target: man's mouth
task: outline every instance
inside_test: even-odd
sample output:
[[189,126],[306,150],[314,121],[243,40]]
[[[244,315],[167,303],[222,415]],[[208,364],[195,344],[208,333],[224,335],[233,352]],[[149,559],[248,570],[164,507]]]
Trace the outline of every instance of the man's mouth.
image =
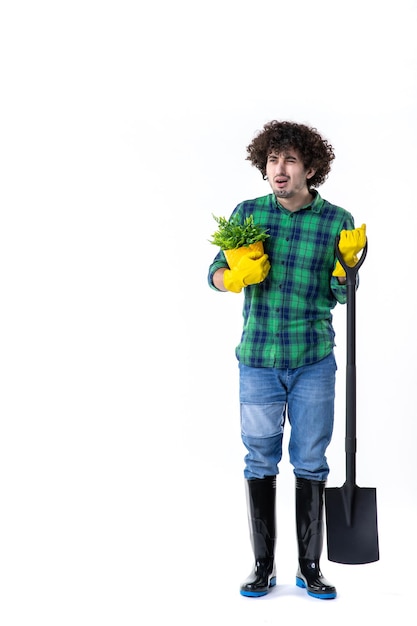
[[287,178],[282,178],[280,177],[275,179],[275,183],[280,187],[285,186],[287,184],[288,180]]

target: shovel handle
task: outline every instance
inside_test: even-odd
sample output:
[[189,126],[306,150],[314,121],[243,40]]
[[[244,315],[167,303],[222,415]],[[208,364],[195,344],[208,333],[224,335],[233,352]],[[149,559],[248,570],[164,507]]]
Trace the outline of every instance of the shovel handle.
[[362,265],[365,259],[367,252],[368,244],[368,240],[366,239],[365,245],[362,251],[362,253],[357,263],[353,266],[348,266],[344,260],[341,252],[339,246],[340,239],[340,235],[337,235],[335,243],[335,250],[337,258],[341,264],[346,273],[346,284],[355,284],[356,280],[356,275],[359,269]]

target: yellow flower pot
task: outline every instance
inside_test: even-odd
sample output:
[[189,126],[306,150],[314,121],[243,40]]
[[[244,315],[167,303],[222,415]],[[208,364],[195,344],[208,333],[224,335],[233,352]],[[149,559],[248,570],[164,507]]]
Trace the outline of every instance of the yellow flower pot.
[[263,256],[264,252],[263,241],[259,241],[255,243],[248,246],[243,246],[239,248],[227,250],[223,250],[230,269],[236,267],[242,257],[247,255],[250,253],[256,253],[260,255],[258,256]]

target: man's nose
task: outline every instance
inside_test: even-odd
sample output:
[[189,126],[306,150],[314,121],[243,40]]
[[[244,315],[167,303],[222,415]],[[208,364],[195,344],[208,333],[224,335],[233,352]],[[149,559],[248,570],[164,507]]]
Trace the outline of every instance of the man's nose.
[[285,163],[284,159],[278,159],[275,164],[276,166],[275,168],[277,173],[284,173],[285,171]]

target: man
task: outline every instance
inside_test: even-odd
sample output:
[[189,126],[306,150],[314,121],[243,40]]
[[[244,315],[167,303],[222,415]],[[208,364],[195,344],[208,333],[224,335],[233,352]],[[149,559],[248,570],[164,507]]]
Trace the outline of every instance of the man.
[[232,215],[240,221],[253,214],[254,223],[268,229],[269,237],[264,243],[265,255],[247,254],[236,267],[228,268],[223,251],[219,251],[210,267],[208,280],[211,287],[218,291],[244,292],[243,331],[236,353],[239,363],[242,440],[246,448],[244,476],[246,484],[250,532],[255,561],[254,570],[241,587],[241,595],[256,597],[264,595],[276,584],[275,565],[275,507],[276,477],[281,456],[284,425],[286,418],[291,426],[289,455],[296,481],[296,524],[298,548],[298,568],[295,583],[313,597],[331,599],[336,597],[336,588],[322,576],[319,562],[323,544],[323,503],[325,483],[329,472],[326,455],[333,429],[336,363],[333,352],[334,336],[331,311],[337,303],[346,303],[345,273],[335,254],[335,237],[340,236],[339,248],[346,263],[353,267],[366,241],[365,226],[355,229],[351,214],[323,199],[315,189],[327,179],[334,156],[333,148],[313,127],[286,121],[272,121],[264,126],[247,148],[247,158],[261,173],[272,189],[272,194],[239,203]]

